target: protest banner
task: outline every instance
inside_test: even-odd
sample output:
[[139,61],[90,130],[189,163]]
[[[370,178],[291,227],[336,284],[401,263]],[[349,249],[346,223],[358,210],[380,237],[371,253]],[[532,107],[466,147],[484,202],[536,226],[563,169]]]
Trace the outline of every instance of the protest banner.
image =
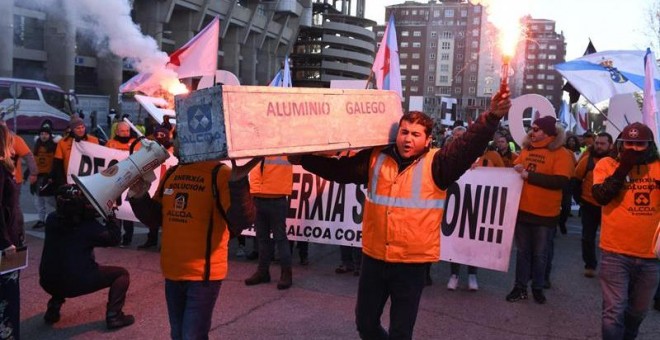
[[[100,172],[125,159],[129,156],[129,152],[109,148],[95,144],[82,141],[84,142],[74,142],[72,147],[68,170],[67,171],[67,182],[73,184],[72,175],[80,177],[93,175]],[[133,212],[130,206],[126,201],[126,190],[117,201],[117,206],[116,217],[121,220],[125,220],[138,221]],[[170,166],[177,164],[177,158],[171,157],[155,171],[156,178],[149,191],[150,195],[154,194],[161,177]]]
[[492,168],[480,167],[468,171],[456,182],[448,187],[445,202],[445,210],[441,227],[441,260],[459,263],[501,271],[508,271],[509,262],[523,181],[519,174],[510,168]]

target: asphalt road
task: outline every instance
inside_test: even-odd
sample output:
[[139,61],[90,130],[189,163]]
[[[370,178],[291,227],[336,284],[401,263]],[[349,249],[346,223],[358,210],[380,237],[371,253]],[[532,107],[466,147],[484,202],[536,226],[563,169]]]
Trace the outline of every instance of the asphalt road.
[[[538,305],[531,299],[515,303],[506,302],[505,297],[513,285],[513,263],[508,273],[479,270],[479,292],[467,291],[466,273],[462,272],[459,290],[451,292],[446,289],[450,266],[444,262],[432,266],[433,285],[424,290],[414,334],[414,339],[600,339],[601,292],[598,279],[584,278],[580,250],[579,221],[573,216],[569,221],[569,234],[557,236],[551,289],[546,291],[547,305]],[[354,311],[358,278],[348,274],[335,274],[334,270],[339,263],[339,251],[337,246],[314,244],[310,245],[310,263],[306,266],[299,265],[297,253],[294,257],[294,283],[292,289],[281,291],[276,289],[279,267],[271,267],[272,283],[246,287],[243,282],[256,268],[256,262],[234,257],[236,245],[232,240],[228,278],[223,283],[213,318],[211,336],[215,339],[358,339],[354,324]],[[144,251],[134,249],[146,239],[146,228],[137,227],[132,248],[99,249],[95,252],[99,263],[125,266],[131,274],[131,283],[124,311],[136,315],[136,324],[113,332],[106,330],[104,321],[107,290],[69,300],[63,305],[61,321],[53,326],[45,325],[43,317],[49,297],[38,285],[38,266],[43,243],[43,231],[30,229],[36,218],[30,196],[25,185],[22,196],[30,254],[30,266],[21,273],[21,330],[24,339],[165,339],[170,335],[164,296],[164,282],[159,270],[159,254],[156,250]],[[641,328],[639,339],[660,339],[660,312],[651,309]],[[388,324],[388,304],[383,319],[384,326]]]

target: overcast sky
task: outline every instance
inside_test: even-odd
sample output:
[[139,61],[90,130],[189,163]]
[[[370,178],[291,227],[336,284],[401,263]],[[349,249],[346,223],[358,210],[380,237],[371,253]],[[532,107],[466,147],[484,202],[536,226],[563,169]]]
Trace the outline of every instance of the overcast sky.
[[[563,31],[567,42],[567,51],[566,60],[577,58],[583,54],[590,37],[597,51],[612,50],[642,50],[649,46],[650,38],[646,28],[649,9],[653,3],[659,0],[521,0],[531,2],[531,16],[534,18],[555,20],[558,33]],[[404,0],[366,0],[366,17],[376,21],[381,24],[385,22],[385,6],[404,3]],[[655,51],[656,57],[660,56],[660,51]],[[421,3],[427,3],[427,0],[420,0]]]

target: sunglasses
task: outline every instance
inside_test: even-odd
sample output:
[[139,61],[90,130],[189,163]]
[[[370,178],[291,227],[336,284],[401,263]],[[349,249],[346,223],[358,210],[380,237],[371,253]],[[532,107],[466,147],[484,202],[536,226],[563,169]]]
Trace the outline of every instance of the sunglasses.
[[626,146],[635,147],[644,147],[648,146],[648,141],[624,141],[624,145]]

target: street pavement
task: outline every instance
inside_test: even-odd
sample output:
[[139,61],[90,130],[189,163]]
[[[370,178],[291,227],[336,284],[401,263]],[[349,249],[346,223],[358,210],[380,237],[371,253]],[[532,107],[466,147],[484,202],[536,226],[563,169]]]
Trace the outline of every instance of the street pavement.
[[[568,235],[557,234],[551,288],[545,292],[549,302],[543,305],[536,304],[532,299],[511,303],[504,300],[513,285],[515,267],[513,261],[507,273],[484,270],[478,272],[480,291],[472,292],[467,290],[467,274],[462,272],[458,291],[448,291],[446,287],[450,265],[442,263],[432,265],[433,285],[424,290],[415,327],[414,339],[600,339],[601,294],[598,278],[584,278],[580,249],[580,226],[577,217],[570,217]],[[242,282],[256,270],[256,262],[236,257],[237,242],[233,239],[230,243],[229,274],[224,281],[215,307],[210,336],[214,339],[358,339],[354,323],[354,311],[358,278],[350,274],[335,274],[334,270],[339,263],[339,246],[310,244],[309,266],[299,265],[297,251],[294,257],[294,284],[289,290],[279,291],[275,286],[280,273],[277,263],[271,267],[272,283],[248,287]],[[109,332],[105,327],[105,311],[108,289],[69,300],[62,306],[62,320],[53,326],[45,325],[43,317],[49,297],[38,284],[38,269],[43,243],[43,230],[30,229],[36,220],[31,196],[24,185],[21,201],[25,213],[30,266],[21,272],[21,332],[24,339],[165,339],[170,335],[164,295],[164,281],[159,270],[159,253],[154,249],[147,251],[135,249],[146,239],[146,229],[137,225],[132,247],[123,248],[98,248],[95,255],[99,263],[126,267],[132,277],[124,311],[137,317],[135,325]],[[660,339],[660,312],[651,309],[641,328],[639,339]],[[389,322],[389,302],[382,318],[385,328]],[[253,244],[248,240],[248,249]]]

